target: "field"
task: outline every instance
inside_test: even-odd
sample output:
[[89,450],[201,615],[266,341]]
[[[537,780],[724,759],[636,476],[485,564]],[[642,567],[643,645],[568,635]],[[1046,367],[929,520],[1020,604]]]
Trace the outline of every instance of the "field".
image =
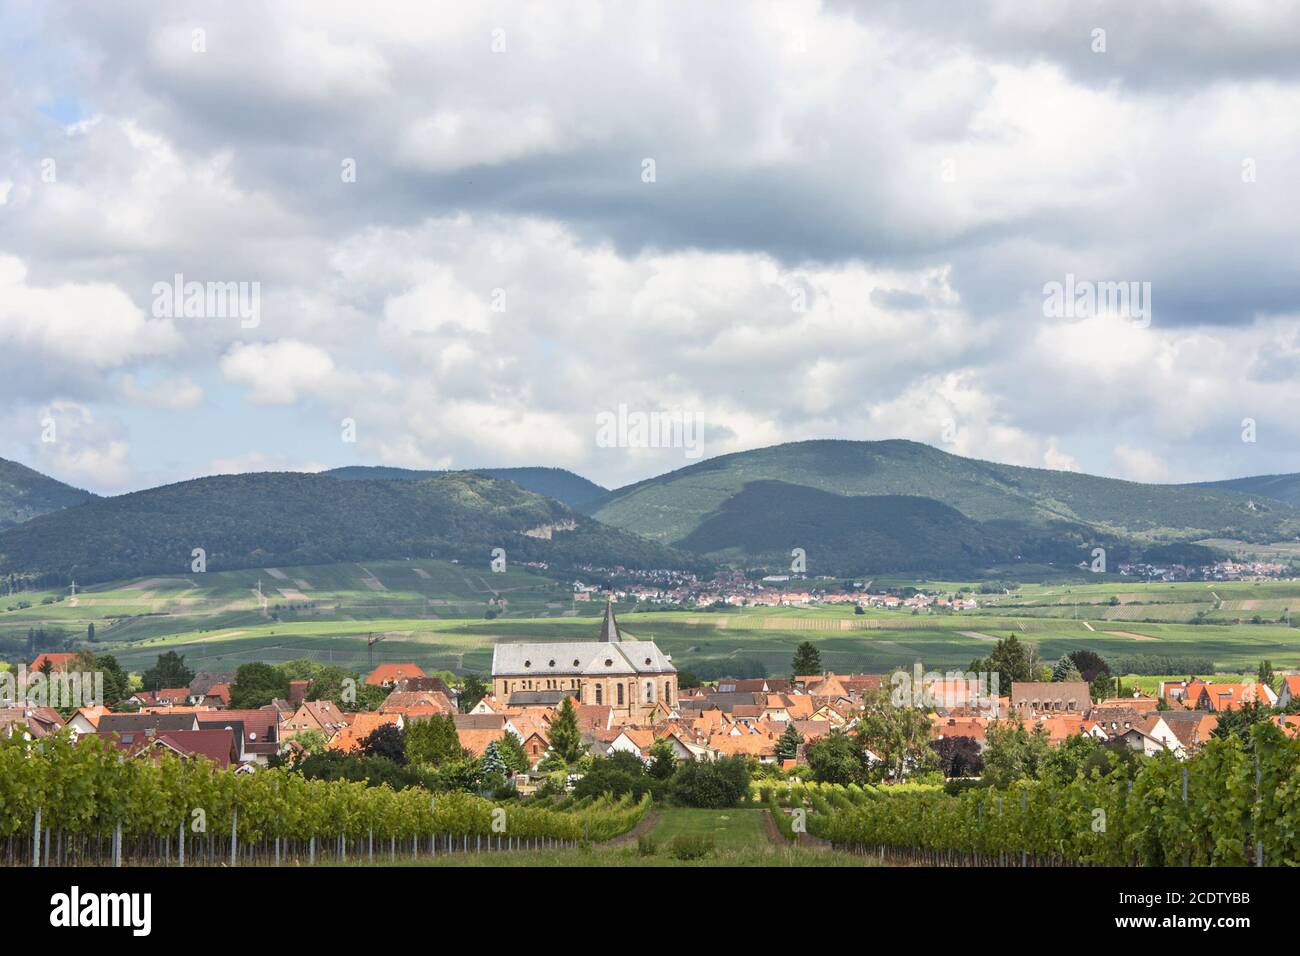
[[[248,661],[311,658],[365,669],[370,661],[413,660],[428,669],[486,673],[495,641],[590,640],[595,634],[600,602],[576,602],[567,584],[522,567],[499,573],[433,560],[272,568],[143,579],[81,589],[75,597],[30,591],[0,599],[0,657],[27,660],[27,635],[30,628],[57,629],[78,638],[94,623],[98,650],[115,654],[127,669],[142,670],[165,650],[177,650],[195,669],[228,670]],[[1027,584],[1010,594],[977,595],[981,608],[958,613],[870,609],[859,615],[849,606],[736,609],[714,611],[619,608],[621,623],[632,636],[656,640],[678,665],[702,677],[784,675],[795,647],[805,639],[818,645],[827,669],[878,673],[919,661],[928,669],[964,668],[1008,633],[1036,643],[1046,660],[1083,647],[1111,657],[1201,658],[1223,673],[1250,671],[1265,657],[1277,667],[1300,667],[1300,629],[1289,625],[1292,607],[1300,611],[1300,582],[1149,584],[1114,578],[1098,584]],[[975,593],[968,582],[917,583],[925,591]],[[368,650],[368,636],[384,638]]]

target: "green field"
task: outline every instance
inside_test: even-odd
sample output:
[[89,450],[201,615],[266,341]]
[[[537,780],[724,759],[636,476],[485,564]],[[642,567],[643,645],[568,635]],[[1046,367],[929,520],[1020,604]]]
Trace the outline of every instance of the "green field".
[[[574,601],[568,584],[520,567],[501,574],[439,560],[371,562],[209,573],[121,582],[79,590],[76,600],[49,592],[25,592],[0,600],[0,657],[26,661],[28,628],[54,628],[78,638],[94,623],[98,650],[115,654],[128,669],[142,670],[164,650],[178,650],[195,669],[226,670],[248,661],[310,658],[364,669],[370,660],[411,660],[434,670],[487,672],[495,641],[592,640],[601,603]],[[858,615],[847,605],[710,611],[619,608],[621,623],[634,636],[657,641],[678,665],[703,677],[785,675],[794,648],[805,639],[819,646],[825,667],[842,672],[880,672],[921,661],[927,669],[963,668],[1008,633],[1036,643],[1044,660],[1084,647],[1111,657],[1209,658],[1222,673],[1253,670],[1264,657],[1278,667],[1300,667],[1300,629],[1287,625],[1293,607],[1300,611],[1300,582],[1149,584],[1113,578],[1101,583],[1024,585],[1011,594],[975,595],[983,607],[958,613],[870,609]],[[916,583],[926,591],[974,593],[968,582]],[[368,653],[367,637],[384,636]],[[259,581],[267,606],[262,609],[256,591]]]

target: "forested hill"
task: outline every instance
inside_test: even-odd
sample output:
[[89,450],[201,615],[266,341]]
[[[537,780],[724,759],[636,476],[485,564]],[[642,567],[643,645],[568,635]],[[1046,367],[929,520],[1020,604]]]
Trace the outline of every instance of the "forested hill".
[[94,497],[91,493],[72,487],[16,462],[0,459],[0,530],[16,525],[35,517],[84,502]]
[[[1258,498],[1227,487],[1146,484],[1075,473],[1013,466],[959,457],[917,442],[896,440],[872,442],[821,440],[786,444],[714,458],[611,492],[586,509],[602,521],[669,544],[685,541],[753,481],[776,481],[845,496],[912,496],[932,499],[976,521],[1032,530],[1085,526],[1105,536],[1130,538],[1140,542],[1188,541],[1203,538],[1234,538],[1254,542],[1283,540],[1300,534],[1300,511],[1279,500]],[[772,513],[764,508],[742,517],[732,508],[727,511],[730,521],[769,521]]]
[[449,472],[422,480],[384,481],[344,480],[324,474],[264,473],[207,477],[87,503],[43,516],[0,534],[0,574],[67,574],[84,583],[135,576],[189,571],[193,549],[204,548],[208,570],[422,556],[480,561],[486,569],[493,548],[505,547],[508,561],[540,560],[565,568],[581,563],[635,567],[681,566],[681,558],[668,549],[576,513],[560,503],[507,482],[474,473]]
[[1254,496],[1264,496],[1300,509],[1300,474],[1278,474],[1247,477],[1195,484],[1187,487],[1229,490]]
[[[524,489],[552,498],[574,508],[580,508],[607,493],[607,489],[573,472],[561,468],[543,467],[510,467],[500,468],[468,469],[475,473],[514,482]],[[348,480],[420,480],[445,474],[440,471],[428,471],[380,466],[347,466],[328,470],[325,474]]]

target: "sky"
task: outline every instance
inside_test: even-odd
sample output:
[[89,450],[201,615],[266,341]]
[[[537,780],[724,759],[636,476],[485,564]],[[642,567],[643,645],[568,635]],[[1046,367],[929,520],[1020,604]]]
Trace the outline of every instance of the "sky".
[[[795,440],[909,438],[969,457],[1147,481],[1178,483],[1300,469],[1300,4],[1284,2],[972,2],[588,3],[40,3],[0,0],[0,454],[80,487],[109,495],[207,474],[368,464],[434,468],[564,466],[611,488],[726,453]],[[600,430],[619,411],[697,425],[699,442],[650,443],[637,429]]]

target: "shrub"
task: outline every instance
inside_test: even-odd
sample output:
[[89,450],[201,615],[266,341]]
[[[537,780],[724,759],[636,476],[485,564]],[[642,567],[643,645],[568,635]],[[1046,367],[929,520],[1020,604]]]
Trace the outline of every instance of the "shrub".
[[694,834],[680,834],[672,840],[670,847],[671,856],[680,861],[700,859],[710,854],[714,849],[714,839],[712,835]]
[[657,842],[648,834],[638,835],[637,848],[638,855],[642,857],[650,857],[656,855],[658,848]]
[[680,802],[690,806],[708,808],[719,808],[735,806],[748,796],[750,784],[750,770],[746,758],[737,756],[713,762],[689,762],[681,765],[672,778],[672,794]]

